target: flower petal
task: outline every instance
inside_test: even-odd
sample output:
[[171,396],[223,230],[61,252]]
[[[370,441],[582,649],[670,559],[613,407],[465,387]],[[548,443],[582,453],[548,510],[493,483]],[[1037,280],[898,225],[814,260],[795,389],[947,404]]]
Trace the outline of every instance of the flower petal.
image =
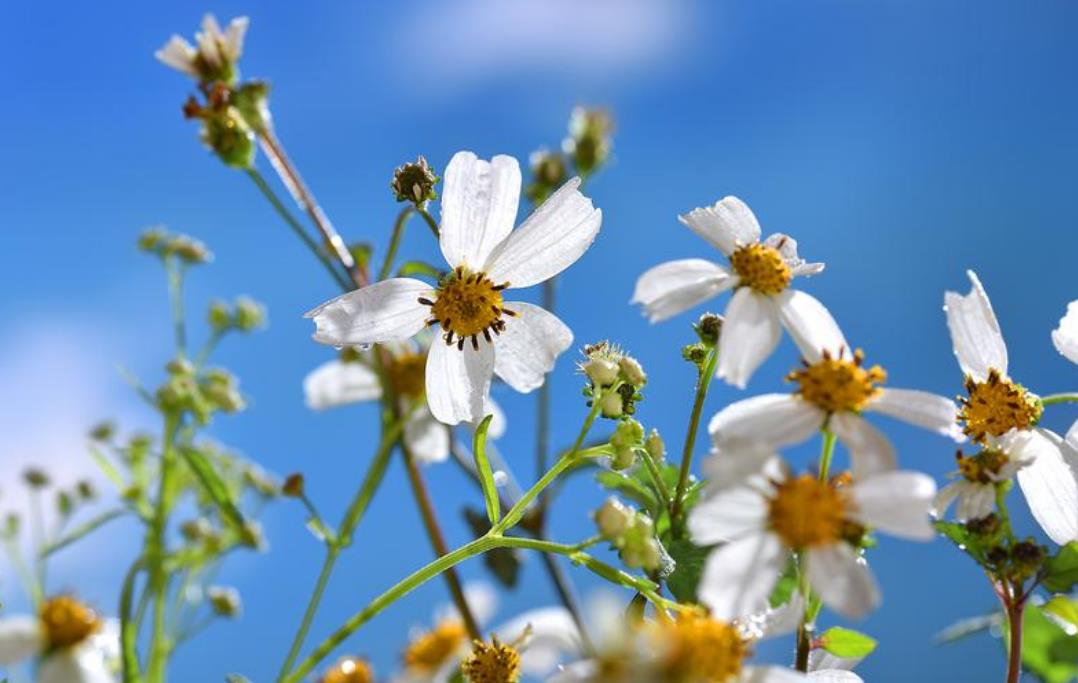
[[194,47],[183,38],[177,35],[173,35],[165,46],[155,52],[155,58],[164,64],[190,76],[197,77],[198,73],[194,63],[197,53]]
[[979,380],[986,378],[989,370],[994,368],[1006,376],[1008,365],[1007,349],[996,317],[986,293],[975,273],[971,269],[967,274],[972,284],[970,293],[964,296],[950,291],[945,293],[945,311],[955,353],[963,372]]
[[754,666],[745,667],[737,683],[805,683],[808,679],[807,675],[798,671],[784,667],[768,665]]
[[830,428],[849,451],[852,473],[855,479],[859,479],[895,468],[896,458],[893,446],[887,438],[860,415],[846,412],[833,414],[830,421]]
[[683,259],[661,264],[648,270],[638,279],[631,303],[641,304],[650,322],[659,322],[685,311],[735,285],[738,279],[721,266],[702,259]]
[[110,672],[106,663],[98,653],[77,648],[65,650],[60,650],[44,658],[39,666],[37,678],[38,683],[114,683],[115,679]]
[[552,370],[558,356],[572,344],[573,335],[570,329],[555,315],[538,306],[522,302],[507,302],[504,307],[516,312],[516,316],[506,320],[505,328],[494,340],[495,357],[494,370],[504,381],[518,391],[527,393],[542,385],[546,374]]
[[501,641],[510,643],[520,640],[525,634],[530,633],[524,640],[524,646],[521,652],[521,670],[530,677],[544,678],[555,671],[559,664],[568,657],[583,655],[581,637],[571,614],[564,607],[545,607],[524,612],[506,623],[493,630]]
[[361,363],[335,360],[324,363],[308,374],[303,383],[307,407],[319,410],[357,402],[376,400],[381,396],[381,386],[377,375],[368,367]]
[[764,244],[776,249],[780,254],[795,277],[816,275],[825,269],[825,263],[808,263],[798,255],[797,241],[788,235],[780,233],[771,234],[764,242]]
[[596,238],[602,222],[602,212],[593,207],[591,200],[579,192],[580,178],[573,178],[567,182],[541,205],[514,231],[492,250],[489,256],[484,270],[495,283],[509,282],[511,287],[520,288],[540,283],[556,275],[580,258]]
[[718,548],[707,559],[698,589],[700,600],[712,610],[712,616],[717,619],[729,620],[756,612],[767,606],[768,597],[789,559],[789,552],[775,535],[770,533],[760,533],[747,536]]
[[852,671],[835,669],[825,669],[823,670],[813,671],[808,674],[808,679],[813,683],[863,683],[863,679]]
[[1070,446],[1056,435],[1039,428],[1025,433],[1029,436],[1019,448],[1021,458],[1030,460],[1029,464],[1018,471],[1016,477],[1034,517],[1050,538],[1056,543],[1062,545],[1078,539],[1078,457]]
[[43,650],[46,645],[40,622],[36,617],[19,615],[0,619],[0,665],[8,665],[31,658]]
[[819,301],[810,295],[801,291],[787,289],[776,297],[781,321],[805,359],[811,363],[820,359],[824,350],[834,357],[839,357],[843,351],[849,351],[845,337],[830,313]]
[[418,461],[427,464],[441,462],[448,458],[450,450],[449,427],[437,421],[428,410],[421,408],[414,411],[406,423],[404,429],[404,441]]
[[313,337],[318,342],[334,346],[365,345],[409,338],[423,329],[431,311],[417,300],[425,296],[433,298],[433,288],[428,284],[412,278],[394,278],[375,283],[332,299],[305,314],[306,317],[314,320],[317,329]]
[[1059,352],[1074,363],[1078,363],[1078,300],[1068,303],[1066,314],[1060,321],[1058,326],[1052,333],[1052,341]]
[[679,216],[679,220],[701,237],[711,243],[723,253],[728,256],[739,247],[759,241],[761,232],[760,227],[754,215],[747,205],[735,196],[727,196],[711,207],[696,208],[687,214]]
[[475,270],[483,269],[492,250],[510,234],[516,220],[521,186],[521,173],[517,160],[510,156],[498,155],[488,162],[480,159],[471,151],[461,151],[454,155],[446,169],[441,203],[440,246],[447,263],[454,268],[463,265]]
[[963,434],[956,421],[957,411],[954,401],[946,397],[923,391],[903,389],[882,388],[865,409],[888,415],[914,425],[928,429],[958,441],[964,440]]
[[718,377],[739,388],[744,388],[753,373],[774,350],[780,338],[781,331],[778,311],[774,302],[768,297],[757,293],[748,287],[743,287],[735,292],[726,310],[725,319],[719,339],[719,356],[717,372]]
[[772,446],[755,442],[725,441],[721,449],[715,448],[702,464],[703,473],[707,481],[706,491],[713,492],[744,484],[755,479],[784,479],[782,462]]
[[225,40],[229,50],[231,59],[235,60],[239,58],[242,54],[245,36],[249,26],[249,18],[245,16],[241,16],[233,19],[230,23],[226,31]]
[[953,484],[957,489],[958,503],[955,516],[958,521],[965,521],[984,518],[993,512],[995,508],[995,499],[996,491],[994,485],[961,481]]
[[880,597],[876,582],[867,566],[849,545],[841,543],[809,549],[806,553],[807,572],[810,583],[827,606],[846,617],[859,618],[879,604]]
[[931,540],[937,533],[929,521],[929,515],[937,490],[935,482],[932,478],[922,473],[910,471],[885,472],[854,481],[849,490],[850,495],[855,505],[854,515],[860,522],[898,536],[918,540]]
[[755,443],[776,448],[804,441],[821,428],[826,416],[818,407],[791,394],[774,393],[757,396],[730,404],[711,419],[708,430],[714,444],[719,449],[746,443]]
[[494,368],[494,348],[490,345],[482,344],[477,351],[467,344],[461,351],[454,345],[435,343],[431,346],[427,361],[425,378],[428,404],[433,417],[445,424],[453,425],[463,422],[479,422],[483,417]]
[[722,490],[702,500],[691,510],[688,521],[688,527],[695,544],[701,546],[738,539],[754,532],[761,532],[765,529],[769,506],[768,502],[755,487],[747,486],[736,486]]

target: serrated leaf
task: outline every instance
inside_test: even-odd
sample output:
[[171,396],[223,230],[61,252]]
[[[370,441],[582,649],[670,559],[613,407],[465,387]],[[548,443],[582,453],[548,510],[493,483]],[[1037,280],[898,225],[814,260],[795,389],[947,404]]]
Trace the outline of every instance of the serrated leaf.
[[496,487],[492,470],[486,451],[487,433],[494,415],[487,415],[476,429],[473,442],[473,455],[483,494],[488,519],[492,525],[499,521],[501,509],[499,496]]
[[432,265],[422,261],[407,261],[400,266],[398,273],[398,277],[411,277],[417,275],[422,275],[437,280],[441,278],[442,273]]
[[1046,561],[1044,569],[1046,573],[1042,583],[1046,589],[1056,593],[1069,593],[1078,582],[1078,541],[1073,541],[1061,547],[1056,553]]
[[840,627],[832,627],[819,636],[819,645],[834,656],[845,659],[861,659],[872,653],[876,649],[878,642],[874,639],[857,631]]
[[246,522],[243,515],[236,505],[230,489],[227,484],[220,476],[208,458],[200,451],[193,449],[182,449],[181,453],[185,461],[195,474],[205,492],[218,508],[224,519],[241,531],[245,528]]
[[679,602],[686,603],[697,602],[697,590],[705,563],[709,554],[713,550],[713,546],[705,547],[698,546],[685,539],[678,539],[670,542],[666,550],[675,563],[674,571],[666,578],[666,583],[670,591]]

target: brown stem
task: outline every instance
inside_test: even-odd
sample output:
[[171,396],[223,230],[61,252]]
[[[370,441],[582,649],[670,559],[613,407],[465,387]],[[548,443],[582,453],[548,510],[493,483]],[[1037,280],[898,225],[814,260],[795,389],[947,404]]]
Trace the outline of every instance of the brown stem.
[[1022,671],[1022,644],[1023,620],[1025,601],[1019,598],[1006,604],[1006,609],[1009,626],[1008,666],[1006,683],[1019,683]]
[[809,664],[809,655],[811,651],[811,631],[809,626],[803,619],[797,630],[797,640],[795,666],[796,671],[807,672]]

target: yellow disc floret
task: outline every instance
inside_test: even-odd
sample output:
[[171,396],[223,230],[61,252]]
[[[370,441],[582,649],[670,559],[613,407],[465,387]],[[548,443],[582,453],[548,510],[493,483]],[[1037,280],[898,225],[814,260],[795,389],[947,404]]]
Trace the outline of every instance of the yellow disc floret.
[[1000,474],[1010,461],[1008,456],[1000,450],[987,449],[971,456],[964,456],[961,450],[955,453],[960,475],[968,481],[983,484],[993,483],[1000,479]]
[[848,503],[842,491],[808,474],[804,474],[777,485],[776,491],[769,504],[768,519],[771,530],[781,537],[787,547],[797,550],[834,543],[845,537],[847,529],[846,522]]
[[320,683],[372,683],[373,675],[370,665],[365,660],[355,657],[344,657],[336,662],[320,679]]
[[465,679],[471,683],[516,683],[520,678],[520,656],[518,652],[513,646],[501,643],[495,635],[490,644],[479,641],[474,642],[472,653],[462,662],[461,669]]
[[73,598],[69,596],[60,596],[44,601],[39,610],[39,618],[44,629],[49,650],[71,647],[82,642],[100,630],[102,623],[96,611]]
[[748,644],[736,626],[699,614],[683,614],[675,620],[659,625],[658,636],[663,653],[659,680],[675,683],[723,683],[737,679],[742,672],[743,664],[749,653]]
[[388,383],[395,394],[411,398],[417,398],[423,395],[425,388],[425,377],[426,353],[419,353],[406,352],[393,357],[386,368]]
[[754,243],[739,248],[730,255],[729,260],[734,271],[738,276],[741,283],[764,295],[777,295],[788,287],[792,278],[792,271],[779,251],[773,247],[758,243]]
[[1043,411],[1041,402],[1023,387],[1003,377],[999,371],[991,369],[986,380],[982,382],[975,381],[970,377],[966,378],[965,387],[969,397],[958,397],[961,407],[957,416],[965,434],[975,442],[984,443],[987,436],[1000,436],[1013,429],[1029,429],[1038,422]]
[[472,347],[478,350],[478,338],[480,334],[490,343],[491,333],[498,334],[506,327],[502,316],[514,316],[516,312],[503,308],[502,292],[509,283],[496,284],[483,273],[470,271],[463,267],[458,267],[441,281],[434,300],[420,298],[418,302],[431,307],[432,318],[427,321],[428,325],[439,324],[443,331],[443,338],[448,345],[455,342],[462,351],[466,340],[470,339]]
[[463,644],[467,642],[467,632],[463,624],[459,620],[451,619],[442,622],[434,629],[421,635],[411,642],[403,654],[403,661],[407,668],[422,672],[432,673],[438,670],[450,660],[460,649]]
[[799,385],[794,393],[829,413],[845,411],[860,411],[880,390],[877,385],[886,381],[886,372],[878,365],[867,368],[863,367],[864,354],[858,349],[852,359],[832,358],[829,352],[825,351],[821,359],[789,374],[786,379]]

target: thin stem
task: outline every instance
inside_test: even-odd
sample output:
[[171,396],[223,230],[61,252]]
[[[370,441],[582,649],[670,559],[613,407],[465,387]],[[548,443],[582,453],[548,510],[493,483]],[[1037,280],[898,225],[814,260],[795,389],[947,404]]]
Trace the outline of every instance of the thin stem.
[[684,497],[691,471],[691,467],[696,438],[704,402],[711,382],[714,376],[718,357],[717,346],[709,349],[701,368],[696,387],[694,401],[684,442],[678,482],[675,492],[671,514],[671,526],[679,535],[682,529],[681,518],[684,511]]
[[1066,403],[1078,403],[1078,393],[1061,393],[1042,397],[1040,398],[1042,405],[1052,405]]
[[153,615],[152,634],[147,671],[147,677],[150,683],[162,683],[165,679],[167,657],[170,647],[167,641],[166,624],[166,603],[169,579],[165,566],[167,521],[171,505],[171,487],[176,463],[175,442],[180,425],[179,414],[168,412],[165,417],[165,421],[157,501],[147,540],[150,573],[149,590],[153,597]]
[[39,585],[34,575],[30,570],[14,536],[4,536],[4,545],[10,560],[16,571],[25,590],[29,596],[35,611],[43,601],[43,587]]
[[141,679],[141,673],[137,650],[138,631],[137,621],[133,620],[132,608],[135,585],[138,574],[145,566],[145,558],[140,557],[131,565],[126,574],[122,586],[119,609],[121,625],[122,669],[123,683],[138,683]]
[[339,546],[328,546],[318,578],[298,629],[294,637],[287,655],[278,673],[277,681],[284,680],[299,654],[321,602],[330,577],[333,571],[341,549]]
[[390,241],[382,266],[380,270],[378,280],[385,280],[389,275],[406,225],[408,220],[414,212],[414,207],[408,206],[401,211],[395,221]]
[[830,467],[834,452],[836,443],[836,434],[828,429],[823,429],[822,432],[823,441],[822,441],[818,475],[819,481],[824,482],[828,481]]
[[438,224],[428,211],[425,206],[417,206],[417,211],[427,224],[433,235],[436,239],[440,238],[440,233]]
[[657,464],[654,459],[646,448],[641,448],[636,450],[644,463],[654,483],[661,500],[663,506],[668,512],[672,511],[672,507],[673,503],[670,497],[670,493],[662,476]]
[[[536,407],[536,476],[539,476],[548,469],[550,430],[550,410],[551,406],[550,377],[539,386]],[[556,304],[556,276],[542,282],[541,306],[553,314]],[[545,513],[547,495],[544,491],[541,508]]]
[[42,550],[46,547],[48,542],[45,530],[44,517],[44,512],[40,490],[36,488],[30,488],[30,514],[34,545],[32,559],[34,582],[40,595],[44,596],[46,580],[46,564],[43,559]]
[[171,257],[165,257],[165,264],[166,274],[175,341],[177,352],[181,357],[186,355],[186,329],[182,295],[183,289],[184,266]]
[[1017,599],[1010,602],[1006,609],[1009,626],[1008,665],[1006,683],[1019,683],[1022,672],[1022,647],[1023,621],[1025,600]]

